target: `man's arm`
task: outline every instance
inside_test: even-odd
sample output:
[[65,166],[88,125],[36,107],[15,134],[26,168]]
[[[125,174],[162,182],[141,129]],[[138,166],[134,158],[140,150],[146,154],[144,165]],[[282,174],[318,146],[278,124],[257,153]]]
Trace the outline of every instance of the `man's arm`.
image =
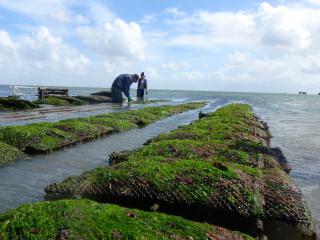
[[131,76],[126,76],[123,80],[123,89],[122,89],[125,95],[129,100],[130,97],[130,89],[132,82]]

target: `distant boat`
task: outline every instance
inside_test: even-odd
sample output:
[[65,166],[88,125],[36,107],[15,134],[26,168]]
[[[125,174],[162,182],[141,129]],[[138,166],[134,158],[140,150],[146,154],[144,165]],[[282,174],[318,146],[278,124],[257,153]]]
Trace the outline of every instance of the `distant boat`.
[[[306,95],[307,93],[308,92],[300,91],[299,94],[302,95]],[[320,93],[319,92],[319,94],[320,94]]]

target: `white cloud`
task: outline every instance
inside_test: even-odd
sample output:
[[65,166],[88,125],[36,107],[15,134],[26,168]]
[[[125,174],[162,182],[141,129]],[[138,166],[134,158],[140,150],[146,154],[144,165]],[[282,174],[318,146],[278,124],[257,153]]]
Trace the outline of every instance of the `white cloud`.
[[305,0],[305,2],[315,5],[320,5],[320,0]]
[[175,70],[179,70],[189,68],[191,67],[189,63],[185,62],[167,62],[169,63],[165,63],[161,64],[161,67],[165,69]]
[[[222,11],[196,10],[188,13],[174,7],[161,10],[157,14],[145,12],[141,20],[124,20],[114,14],[102,1],[50,0],[46,1],[38,0],[0,0],[0,8],[13,12],[19,16],[31,18],[32,22],[17,23],[20,27],[18,31],[10,29],[0,30],[0,66],[3,76],[9,76],[9,72],[17,74],[12,79],[21,79],[36,84],[35,79],[42,83],[44,79],[50,78],[61,85],[92,85],[108,86],[119,73],[138,73],[145,70],[152,87],[178,89],[250,91],[288,91],[307,90],[320,88],[320,9],[319,0],[301,0],[294,2],[284,1],[276,6],[266,2],[259,4],[257,8],[234,11]],[[62,80],[67,74],[67,81]]]
[[298,51],[308,49],[319,38],[320,20],[320,9],[298,5],[284,5],[274,6],[265,2],[260,4],[256,11],[220,12],[199,11],[187,16],[176,19],[167,20],[169,24],[175,26],[177,31],[175,36],[171,37],[168,42],[169,45],[180,46],[188,46],[209,49],[216,49],[222,46],[229,47],[241,47],[245,48],[260,47],[267,47],[289,51]]
[[98,54],[104,56],[108,58],[118,57],[127,58],[133,58],[144,59],[144,42],[141,29],[137,23],[133,22],[128,23],[120,19],[115,19],[114,21],[105,23],[104,28],[88,27],[79,27],[77,30],[78,35],[87,46]]
[[157,19],[157,15],[147,14],[149,15],[144,15],[143,18],[138,22],[144,24],[148,24],[156,20]]
[[[285,57],[277,59],[268,57],[253,56],[248,53],[236,52],[229,55],[227,63],[221,68],[214,71],[211,76],[213,82],[218,82],[220,86],[236,91],[248,91],[271,92],[297,92],[301,90],[307,90],[311,92],[314,92],[313,86],[316,86],[320,84],[319,79],[314,75],[306,73],[302,68],[306,67],[310,67],[310,65],[301,64],[301,58],[294,55],[289,55]],[[312,70],[314,70],[314,66],[312,66]]]
[[15,46],[8,33],[2,30],[0,30],[0,45],[2,48],[6,48],[13,49],[15,48]]
[[[86,66],[90,61],[90,60],[75,49],[65,44],[61,38],[52,35],[48,28],[44,27],[40,27],[39,30],[32,35],[28,36],[24,36],[12,41],[8,33],[4,31],[0,31],[0,47],[5,46],[10,48],[10,57],[11,55],[10,61],[3,61],[2,64],[4,68],[13,65],[16,67],[16,71],[20,70],[33,71],[44,71],[48,72],[67,71],[76,74],[84,70]],[[3,54],[7,54],[0,51],[1,59],[9,59],[9,58]]]
[[75,4],[76,2],[75,0],[71,0],[67,1],[63,0],[48,0],[44,1],[40,0],[26,0],[22,1],[16,0],[0,0],[0,6],[14,12],[17,12],[31,18],[36,19],[43,21],[50,21],[55,20],[53,21],[68,22],[74,22],[79,23],[79,20],[83,21],[85,19],[79,19],[79,15],[75,15],[68,7],[69,4]]
[[257,30],[261,36],[262,43],[269,46],[278,47],[294,51],[308,48],[311,44],[312,40],[312,35],[316,33],[316,28],[320,27],[320,10],[310,9],[312,8],[294,7],[280,6],[274,7],[267,3],[262,3],[259,8],[256,18],[258,28]]
[[[14,58],[16,49],[16,45],[15,44],[10,37],[8,33],[2,30],[0,30],[0,68],[6,69],[7,67],[10,68],[14,67]],[[6,72],[2,71],[2,75],[4,75],[4,73]],[[4,68],[2,67],[5,66]]]
[[185,17],[187,14],[185,12],[173,7],[174,8],[167,8],[164,13],[167,14],[173,15],[173,16],[177,18],[180,17]]
[[236,46],[243,45],[247,45],[255,41],[256,36],[255,33],[255,24],[253,16],[249,15],[244,12],[216,12],[212,13],[205,11],[198,11],[192,15],[175,20],[176,19],[167,22],[177,27],[178,33],[176,37],[172,38],[168,43],[172,45],[183,45],[209,49],[219,47],[216,45],[232,45]]
[[[94,20],[92,21],[97,25],[102,25],[106,22],[111,21],[116,18],[116,17],[110,9],[100,2],[99,1],[91,0],[92,1],[88,1],[86,5],[85,3],[85,8],[87,8],[89,13],[90,18]],[[77,3],[79,2],[78,0]]]

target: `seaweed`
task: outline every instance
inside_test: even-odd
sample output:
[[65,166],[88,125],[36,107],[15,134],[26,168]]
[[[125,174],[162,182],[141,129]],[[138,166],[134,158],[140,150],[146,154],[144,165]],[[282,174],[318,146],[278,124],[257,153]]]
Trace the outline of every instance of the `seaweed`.
[[34,103],[39,104],[45,104],[57,106],[73,106],[82,105],[86,104],[86,102],[80,99],[72,97],[54,96],[50,96],[43,99],[35,101]]
[[[265,124],[254,115],[250,106],[245,104],[230,104],[188,125],[180,127],[172,132],[161,135],[149,141],[140,149],[128,152],[123,152],[118,155],[112,154],[110,167],[101,167],[85,173],[79,177],[72,177],[61,183],[50,184],[45,190],[48,198],[89,198],[101,202],[110,202],[143,209],[147,206],[157,203],[159,211],[178,215],[198,221],[205,221],[259,236],[263,230],[258,225],[271,221],[276,221],[293,225],[301,224],[308,230],[306,235],[313,233],[310,214],[300,190],[296,187],[290,178],[282,169],[269,145],[270,134]],[[131,114],[126,114],[125,118],[131,118]]]
[[4,240],[13,239],[24,239],[28,240],[39,239],[104,239],[117,240],[124,239],[175,240],[192,239],[196,240],[211,239],[246,240],[254,240],[250,236],[204,223],[199,223],[187,220],[180,217],[173,216],[157,213],[146,212],[134,209],[130,209],[108,204],[101,204],[86,200],[67,200],[60,201],[36,203],[22,206],[17,209],[0,216],[0,238]]
[[20,99],[17,97],[0,97],[0,110],[27,110],[37,108],[40,106],[27,100]]
[[112,99],[108,97],[92,95],[93,96],[75,96],[74,98],[78,99],[87,103],[88,104],[93,104],[108,103],[112,103]]
[[0,167],[1,167],[9,163],[11,163],[17,160],[21,159],[25,157],[25,154],[20,150],[14,147],[4,143],[0,142]]
[[186,111],[202,107],[205,103],[190,103],[173,106],[150,107],[138,110],[131,110],[127,112],[105,114],[82,118],[63,120],[55,123],[51,122],[35,123],[22,126],[16,126],[0,127],[0,141],[13,146],[27,153],[44,153],[80,142],[84,141],[88,141],[104,135],[116,132],[129,130],[130,129],[144,126],[155,121]]

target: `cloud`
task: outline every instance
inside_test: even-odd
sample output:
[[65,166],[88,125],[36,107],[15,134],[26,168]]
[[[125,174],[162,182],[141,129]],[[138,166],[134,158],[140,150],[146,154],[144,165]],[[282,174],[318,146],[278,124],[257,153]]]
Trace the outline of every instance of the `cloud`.
[[[235,52],[228,55],[226,64],[222,67],[212,72],[211,77],[212,81],[218,82],[220,86],[236,91],[248,91],[271,92],[297,92],[302,89],[314,92],[313,86],[319,85],[320,83],[316,75],[310,75],[310,70],[314,71],[316,66],[309,63],[301,64],[302,58],[291,54],[281,58],[274,58],[258,56],[254,56],[249,53],[241,52]],[[318,65],[318,70],[320,65]]]
[[[40,27],[37,32],[36,32],[31,35],[24,36],[12,41],[8,33],[2,30],[0,32],[0,49],[4,46],[11,49],[10,50],[11,61],[2,62],[4,68],[13,64],[18,70],[34,71],[44,71],[48,72],[66,71],[76,74],[84,70],[86,66],[90,61],[87,57],[80,53],[75,49],[65,44],[61,38],[52,35],[49,29],[45,27]],[[0,52],[1,59],[10,59],[1,52]]]
[[304,1],[313,5],[320,5],[320,0],[306,0]]
[[320,14],[319,1],[315,0],[284,1],[280,4],[260,3],[255,8],[232,11],[215,11],[194,9],[190,13],[175,7],[160,9],[155,13],[143,11],[142,16],[130,15],[117,17],[103,1],[97,0],[90,1],[62,0],[27,0],[23,1],[11,0],[0,0],[0,9],[5,12],[4,16],[19,16],[9,24],[6,29],[0,30],[0,66],[3,76],[11,76],[10,80],[22,79],[27,83],[43,83],[43,79],[51,78],[53,83],[69,85],[110,85],[116,75],[124,72],[131,73],[145,71],[153,87],[160,88],[247,91],[291,91],[315,89],[320,88]]
[[114,21],[108,22],[102,27],[80,27],[77,29],[77,33],[80,38],[86,46],[87,46],[97,54],[102,55],[108,58],[131,58],[144,59],[144,42],[141,29],[138,23],[132,22],[128,23],[120,19],[115,19]]
[[313,35],[317,27],[320,27],[319,18],[320,20],[320,10],[316,10],[309,8],[280,6],[274,7],[267,3],[262,3],[259,8],[256,18],[257,26],[257,31],[261,36],[262,43],[268,46],[283,48],[285,49],[294,51],[308,48],[311,44]]
[[[101,3],[101,2],[93,0],[89,0],[91,1],[85,1],[85,2],[83,7],[88,10],[88,14],[95,24],[96,25],[102,25],[109,21],[111,21],[115,19],[116,17],[114,13],[104,4]],[[79,1],[77,1],[77,4],[79,4]]]
[[0,30],[0,44],[1,48],[5,48],[14,49],[15,47],[15,46],[8,33],[2,30]]
[[285,5],[273,6],[266,2],[260,4],[256,11],[218,12],[199,11],[187,16],[168,20],[168,24],[173,25],[176,29],[176,34],[169,39],[168,44],[176,46],[187,46],[208,49],[215,49],[221,47],[241,47],[245,48],[256,47],[267,47],[289,51],[298,51],[308,49],[319,36],[320,22],[320,9],[298,5]]
[[147,14],[149,15],[144,15],[143,17],[139,22],[139,23],[144,24],[149,24],[157,19],[157,15],[153,14]]
[[205,11],[199,11],[189,16],[168,21],[168,24],[171,24],[177,28],[177,36],[173,37],[169,42],[170,45],[180,45],[212,49],[216,48],[219,45],[247,45],[253,42],[256,38],[255,31],[255,24],[253,16],[249,15],[244,12],[216,12],[212,13]]
[[178,9],[178,8],[173,7],[171,8],[167,8],[164,13],[167,14],[171,15],[177,18],[183,17],[187,16],[187,13]]
[[191,67],[189,63],[185,62],[178,63],[176,62],[167,62],[169,63],[165,63],[161,64],[161,67],[165,69],[175,70],[179,70],[189,68]]
[[22,14],[30,18],[45,21],[50,21],[55,20],[53,21],[68,22],[77,22],[75,23],[87,22],[87,19],[83,16],[79,14],[74,14],[68,7],[69,4],[75,4],[77,1],[51,0],[44,1],[38,0],[26,0],[22,1],[12,0],[0,0],[0,7],[7,9],[14,12]]

